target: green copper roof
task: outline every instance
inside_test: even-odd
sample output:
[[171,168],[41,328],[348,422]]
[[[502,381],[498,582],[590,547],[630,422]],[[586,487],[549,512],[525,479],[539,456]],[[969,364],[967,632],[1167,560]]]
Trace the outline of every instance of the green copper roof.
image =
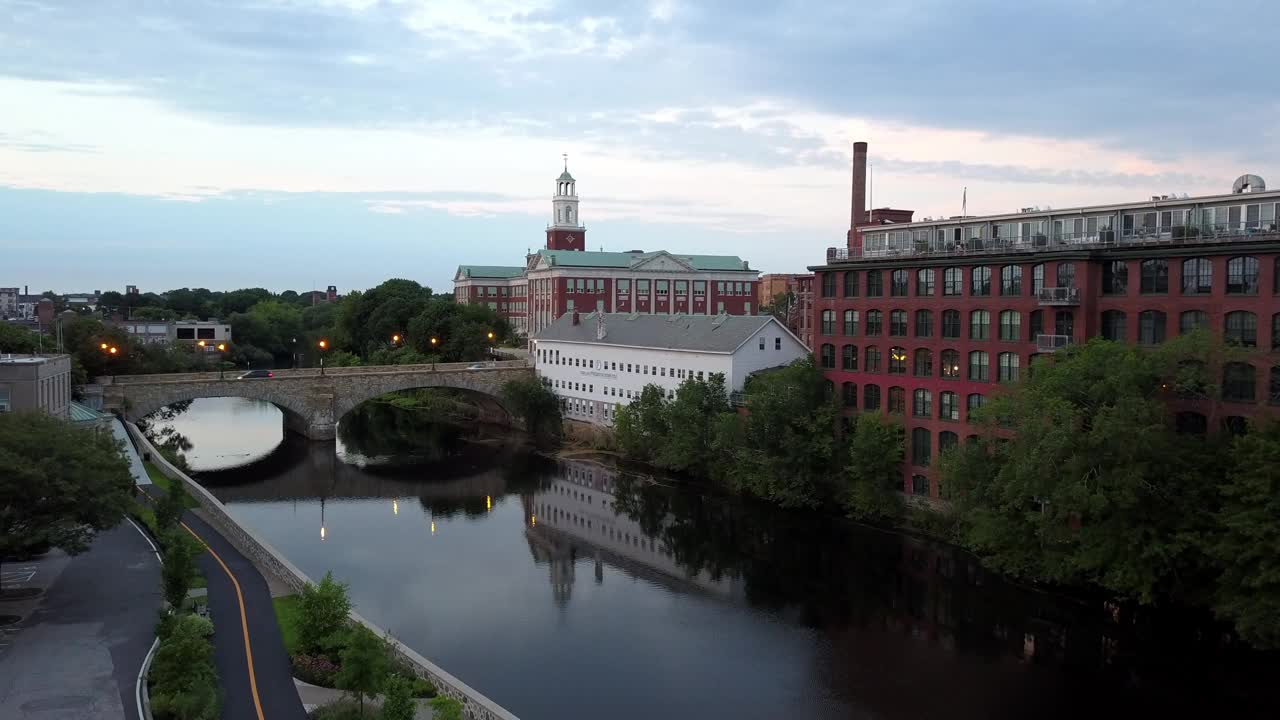
[[[627,268],[637,265],[663,253],[661,251],[643,253],[578,251],[541,249],[539,253],[549,258],[550,263],[557,266]],[[665,253],[672,257],[687,263],[697,270],[706,271],[751,271],[745,267],[745,263],[737,256],[699,255],[688,255],[673,253]]]
[[574,178],[569,173],[566,168],[558,178],[557,181],[560,182],[575,182]]
[[488,266],[460,265],[457,274],[462,277],[477,278],[507,278],[520,277],[526,269],[521,266]]
[[69,408],[69,414],[71,422],[79,424],[84,423],[94,423],[101,419],[110,417],[78,402],[72,401]]

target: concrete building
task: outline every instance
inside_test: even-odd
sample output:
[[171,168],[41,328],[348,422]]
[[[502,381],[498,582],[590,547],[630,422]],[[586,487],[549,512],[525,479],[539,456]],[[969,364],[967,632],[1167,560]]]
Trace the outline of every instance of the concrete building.
[[0,287],[0,320],[20,317],[19,312],[19,305],[21,293],[20,288],[14,287]]
[[968,416],[1004,383],[1016,383],[1037,357],[1097,336],[1151,347],[1197,327],[1253,351],[1247,362],[1229,362],[1220,370],[1222,402],[1179,400],[1174,403],[1179,428],[1202,433],[1212,424],[1234,431],[1244,427],[1246,419],[1280,402],[1280,191],[1267,192],[1260,178],[1243,175],[1230,193],[1198,197],[1155,196],[1143,201],[1051,210],[1030,208],[999,215],[858,226],[849,232],[846,247],[828,249],[825,264],[814,266],[819,290],[814,300],[815,358],[849,413],[878,409],[903,418],[908,444],[903,474],[905,492],[939,496],[935,465],[938,452],[970,434]]
[[809,353],[801,341],[773,316],[691,315],[664,315],[570,311],[535,335],[531,352],[538,377],[561,399],[565,417],[602,425],[611,425],[615,407],[637,398],[645,386],[654,384],[664,388],[670,397],[686,378],[703,379],[713,373],[723,373],[727,392],[740,391],[749,375],[761,370],[783,366]]
[[129,320],[118,322],[117,326],[124,330],[131,339],[143,344],[153,344],[168,345],[175,340],[174,321],[157,321]]
[[[454,276],[455,300],[460,303],[486,302],[527,335],[536,333],[570,310],[653,314],[750,315],[758,311],[757,292],[758,272],[737,256],[693,255],[661,251],[632,250],[623,252],[586,251],[586,227],[581,222],[575,181],[566,168],[556,180],[552,204],[552,223],[546,227],[546,247],[527,255],[522,266],[460,266]],[[508,300],[502,300],[504,287]]]
[[0,412],[10,412],[39,409],[57,418],[68,419],[71,400],[71,359],[69,355],[57,355],[45,356],[0,354]]
[[785,306],[785,314],[781,316],[788,328],[802,340],[806,346],[812,348],[812,323],[813,274],[765,274],[759,280],[757,301],[760,307],[770,307],[776,315],[780,309],[774,305],[780,295],[789,295],[789,301]]
[[219,343],[230,343],[232,339],[231,326],[218,320],[196,321],[184,321],[172,322],[173,333],[172,341],[176,343],[185,343],[194,344],[202,341],[206,341],[206,352],[216,352],[215,345]]

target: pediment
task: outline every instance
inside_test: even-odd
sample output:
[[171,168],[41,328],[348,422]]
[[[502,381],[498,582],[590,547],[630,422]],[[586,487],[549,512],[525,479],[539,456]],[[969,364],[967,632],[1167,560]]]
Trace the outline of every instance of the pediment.
[[664,251],[631,266],[631,270],[642,272],[693,272],[694,268],[689,264],[665,252]]

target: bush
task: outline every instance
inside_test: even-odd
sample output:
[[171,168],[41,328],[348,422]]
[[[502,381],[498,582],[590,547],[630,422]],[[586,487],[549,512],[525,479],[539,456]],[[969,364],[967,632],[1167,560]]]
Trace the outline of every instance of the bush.
[[404,678],[392,675],[385,681],[383,689],[383,700],[380,715],[381,720],[414,720],[416,708],[412,693],[412,684]]
[[444,696],[436,696],[429,703],[433,713],[433,720],[463,720],[463,707],[460,702],[450,697]]
[[363,625],[357,625],[351,629],[348,643],[341,653],[341,667],[335,679],[336,686],[355,694],[362,711],[364,697],[375,695],[386,678],[389,664],[389,655],[385,642]]
[[435,686],[428,679],[417,677],[412,677],[410,683],[412,696],[416,698],[431,698],[436,696],[438,692]]
[[311,715],[312,720],[361,720],[362,716],[359,706],[352,700],[344,699],[316,709]]
[[347,585],[334,580],[331,572],[327,572],[318,586],[308,583],[303,589],[300,600],[298,630],[298,650],[309,654],[322,653],[334,658],[345,643],[348,618],[351,606],[347,593]]
[[334,687],[336,676],[340,667],[326,657],[318,655],[298,654],[291,658],[292,673],[297,678],[308,683],[324,687]]
[[177,720],[216,720],[220,713],[217,675],[213,663],[213,648],[209,639],[213,631],[212,622],[196,615],[180,614],[163,619],[156,631],[162,639],[149,673],[153,714],[158,718]]
[[167,602],[176,609],[182,608],[191,586],[192,578],[196,571],[191,544],[182,536],[175,536],[180,530],[171,530],[163,544],[165,548],[162,578],[164,593]]

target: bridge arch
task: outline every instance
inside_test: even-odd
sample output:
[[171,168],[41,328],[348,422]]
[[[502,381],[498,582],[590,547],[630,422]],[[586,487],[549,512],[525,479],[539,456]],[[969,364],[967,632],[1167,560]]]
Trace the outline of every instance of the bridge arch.
[[334,422],[338,421],[361,404],[390,393],[411,390],[433,388],[459,390],[481,401],[479,405],[486,420],[519,426],[519,421],[507,406],[502,395],[502,385],[514,377],[509,370],[486,369],[416,374],[403,374],[393,373],[349,376],[336,379],[333,414]]
[[284,416],[287,427],[302,430],[308,425],[312,410],[308,405],[305,398],[269,382],[227,380],[222,381],[195,383],[161,383],[132,386],[123,386],[123,401],[126,417],[134,422],[175,403],[204,398],[235,397],[265,401],[277,406]]

